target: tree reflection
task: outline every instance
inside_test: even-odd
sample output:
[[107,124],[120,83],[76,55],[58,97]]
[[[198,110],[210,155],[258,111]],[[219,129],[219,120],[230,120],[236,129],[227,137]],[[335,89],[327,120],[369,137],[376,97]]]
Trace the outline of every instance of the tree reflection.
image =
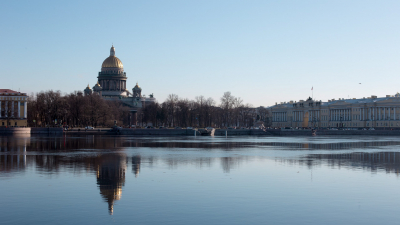
[[132,171],[135,175],[135,177],[138,177],[140,171],[140,167],[141,159],[140,155],[135,155],[137,156],[133,156],[132,159]]

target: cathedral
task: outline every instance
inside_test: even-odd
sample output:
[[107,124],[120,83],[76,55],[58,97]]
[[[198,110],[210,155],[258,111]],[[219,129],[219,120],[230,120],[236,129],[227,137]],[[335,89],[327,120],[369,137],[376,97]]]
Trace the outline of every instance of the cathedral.
[[123,65],[121,61],[115,54],[115,49],[113,45],[110,50],[110,56],[105,59],[102,64],[101,70],[98,74],[98,79],[96,84],[91,89],[89,85],[84,90],[85,95],[97,94],[108,100],[120,101],[124,104],[132,109],[131,111],[134,115],[137,111],[137,110],[145,106],[146,104],[155,102],[156,100],[153,96],[153,94],[150,94],[149,97],[142,96],[142,88],[136,83],[135,87],[133,87],[131,93],[126,87],[127,76],[124,70]]

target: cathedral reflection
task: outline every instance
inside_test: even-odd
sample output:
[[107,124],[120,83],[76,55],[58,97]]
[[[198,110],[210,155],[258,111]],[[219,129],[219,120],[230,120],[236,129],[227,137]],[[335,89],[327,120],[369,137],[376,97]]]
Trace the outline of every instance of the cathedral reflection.
[[120,154],[105,154],[100,156],[95,159],[95,165],[97,169],[97,184],[100,190],[100,193],[103,198],[108,204],[108,209],[110,214],[113,214],[114,203],[116,200],[120,200],[122,192],[122,188],[125,184],[125,174],[127,167],[126,162],[127,158],[125,154]]

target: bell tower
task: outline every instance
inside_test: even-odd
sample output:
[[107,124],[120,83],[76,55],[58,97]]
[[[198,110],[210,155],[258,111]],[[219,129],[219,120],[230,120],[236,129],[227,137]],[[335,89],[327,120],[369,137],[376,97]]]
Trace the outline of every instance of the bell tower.
[[136,85],[132,90],[133,96],[135,98],[140,98],[142,97],[141,92],[142,90],[139,86],[137,82]]

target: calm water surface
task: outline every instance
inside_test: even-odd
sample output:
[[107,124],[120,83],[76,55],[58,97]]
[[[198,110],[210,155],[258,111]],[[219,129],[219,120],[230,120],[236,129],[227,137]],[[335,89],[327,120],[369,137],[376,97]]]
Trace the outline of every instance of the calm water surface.
[[53,137],[42,136],[20,137],[2,136],[0,140],[0,224],[102,224],[106,223],[127,224],[357,224],[398,224],[400,217],[398,210],[400,206],[400,137],[340,137],[336,136],[296,137],[175,137],[67,136]]

